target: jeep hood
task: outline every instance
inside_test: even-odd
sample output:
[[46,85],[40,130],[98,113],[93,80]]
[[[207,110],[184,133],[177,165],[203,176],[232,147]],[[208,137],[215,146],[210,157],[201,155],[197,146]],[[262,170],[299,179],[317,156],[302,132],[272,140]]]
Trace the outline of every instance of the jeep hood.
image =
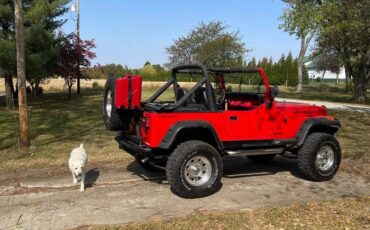
[[302,103],[292,102],[290,102],[276,101],[276,106],[282,108],[284,108],[286,112],[291,113],[298,115],[305,115],[309,117],[316,116],[326,116],[327,114],[327,108],[324,106],[320,106]]

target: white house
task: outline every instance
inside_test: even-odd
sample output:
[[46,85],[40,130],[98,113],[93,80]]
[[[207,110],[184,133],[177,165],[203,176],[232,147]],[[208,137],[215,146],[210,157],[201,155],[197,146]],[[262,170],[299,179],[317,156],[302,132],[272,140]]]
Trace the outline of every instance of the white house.
[[341,67],[340,70],[339,74],[334,73],[330,71],[319,71],[317,68],[315,60],[310,59],[307,57],[305,57],[304,62],[304,64],[307,70],[308,74],[310,80],[320,80],[333,82],[337,81],[337,82],[341,81],[345,81],[346,78],[345,71],[344,67]]

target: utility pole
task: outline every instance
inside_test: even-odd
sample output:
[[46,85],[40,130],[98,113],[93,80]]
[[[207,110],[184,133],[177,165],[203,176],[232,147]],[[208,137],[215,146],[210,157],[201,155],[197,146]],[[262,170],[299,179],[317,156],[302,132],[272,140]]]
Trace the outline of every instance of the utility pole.
[[23,0],[15,0],[15,16],[16,38],[16,45],[17,67],[18,89],[19,118],[20,124],[20,146],[24,148],[30,146],[29,133],[28,118],[27,103],[26,86],[25,63],[25,51],[24,30],[23,7]]
[[[77,34],[78,42],[77,46],[80,52],[80,0],[77,0],[76,12],[77,14],[77,23],[76,30]],[[78,58],[77,65],[77,94],[80,94],[80,81],[81,75],[80,66],[80,62]]]

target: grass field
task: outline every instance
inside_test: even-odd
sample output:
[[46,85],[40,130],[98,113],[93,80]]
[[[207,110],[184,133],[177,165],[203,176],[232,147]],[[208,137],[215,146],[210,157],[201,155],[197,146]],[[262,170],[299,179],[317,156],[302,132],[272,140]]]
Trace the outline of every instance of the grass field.
[[[295,87],[291,87],[279,86],[281,88],[280,93],[278,97],[311,100],[328,101],[335,102],[354,103],[365,104],[370,105],[370,101],[360,102],[355,102],[351,101],[351,97],[352,97],[351,93],[345,93],[345,84],[316,84],[318,83],[304,86],[304,93],[298,95],[295,91]],[[370,98],[370,94],[368,89],[368,98]]]
[[253,229],[257,230],[261,229],[272,230],[277,229],[281,230],[286,229],[305,229],[326,230],[349,229],[370,229],[370,197],[365,198],[352,198],[299,205],[294,205],[289,207],[260,209],[255,211],[233,212],[199,212],[183,218],[164,220],[151,220],[144,223],[135,223],[119,226],[85,226],[80,229],[139,230],[144,230],[161,229],[166,230],[179,229],[183,230],[192,229],[206,230],[210,229],[225,230]]
[[8,111],[3,108],[0,109],[0,128],[2,131],[0,134],[0,168],[27,167],[40,167],[64,165],[69,156],[70,150],[77,146],[81,143],[85,143],[85,147],[89,153],[90,162],[98,162],[107,161],[111,162],[132,159],[127,155],[122,153],[118,148],[114,139],[115,133],[110,132],[105,129],[102,118],[102,95],[101,91],[84,91],[82,96],[74,95],[72,99],[68,100],[65,93],[52,93],[36,98],[29,98],[29,103],[31,147],[28,151],[19,151],[17,142],[18,130],[18,120],[17,113],[12,111]]

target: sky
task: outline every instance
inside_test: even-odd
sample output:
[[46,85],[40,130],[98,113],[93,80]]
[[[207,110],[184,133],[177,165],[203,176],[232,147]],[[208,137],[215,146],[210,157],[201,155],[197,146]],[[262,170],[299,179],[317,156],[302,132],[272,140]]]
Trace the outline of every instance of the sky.
[[[253,50],[245,55],[247,61],[254,57],[258,59],[272,56],[275,61],[284,53],[292,52],[295,57],[299,53],[300,42],[294,37],[277,28],[280,22],[278,18],[286,5],[279,0],[175,0],[80,0],[81,19],[80,24],[82,39],[95,39],[97,47],[95,51],[98,57],[92,63],[106,64],[113,63],[125,65],[131,68],[140,68],[148,60],[153,64],[163,64],[167,62],[167,55],[165,49],[181,36],[185,36],[196,26],[203,22],[217,20],[229,25],[229,31],[239,31],[243,41],[248,49]],[[64,17],[68,20],[61,29],[67,33],[76,31],[75,13],[69,12]]]

